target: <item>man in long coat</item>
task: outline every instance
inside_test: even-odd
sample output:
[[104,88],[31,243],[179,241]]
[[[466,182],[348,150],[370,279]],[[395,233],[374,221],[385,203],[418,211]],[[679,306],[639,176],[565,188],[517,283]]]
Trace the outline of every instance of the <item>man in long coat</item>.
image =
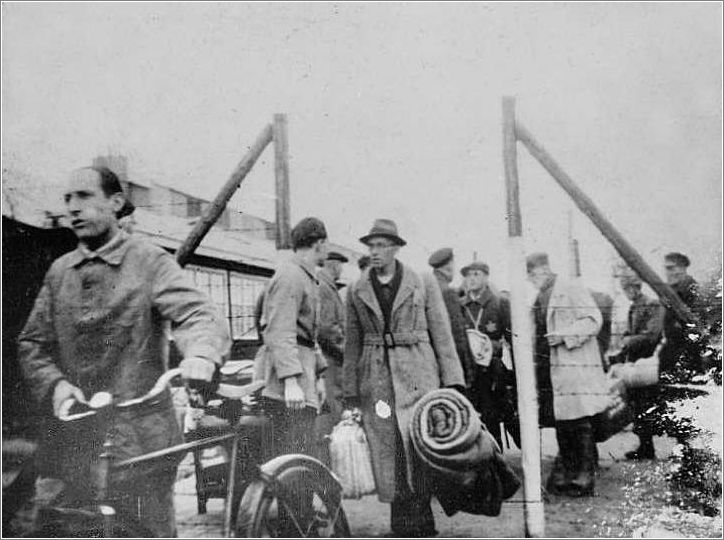
[[432,253],[427,262],[433,269],[433,275],[437,280],[440,287],[447,312],[450,320],[452,333],[456,350],[465,374],[466,388],[471,388],[474,378],[474,371],[475,367],[465,329],[465,324],[462,316],[459,291],[450,285],[453,279],[455,268],[454,254],[452,248],[442,248]]
[[581,283],[564,281],[551,271],[546,253],[537,253],[529,256],[527,260],[528,278],[539,291],[534,306],[534,315],[537,341],[546,340],[548,347],[552,396],[552,406],[560,457],[547,484],[556,491],[575,496],[592,495],[595,480],[596,450],[593,432],[592,417],[604,411],[608,404],[608,386],[596,337],[602,325],[602,315],[590,293]]
[[347,302],[347,325],[344,370],[344,394],[347,402],[361,407],[364,427],[370,446],[379,501],[391,503],[391,527],[393,535],[403,537],[421,537],[436,535],[430,501],[430,493],[411,444],[410,427],[413,405],[428,392],[446,386],[464,387],[463,371],[456,353],[447,316],[439,287],[431,275],[420,276],[396,260],[396,254],[405,241],[398,235],[396,225],[391,220],[377,219],[368,235],[359,239],[370,248],[372,265],[349,290]]

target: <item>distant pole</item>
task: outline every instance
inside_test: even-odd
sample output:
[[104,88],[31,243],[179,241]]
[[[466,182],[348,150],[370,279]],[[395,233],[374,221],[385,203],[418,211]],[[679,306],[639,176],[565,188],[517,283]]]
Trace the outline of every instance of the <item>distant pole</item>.
[[579,245],[577,239],[575,239],[573,229],[573,212],[570,208],[568,211],[568,231],[569,253],[569,274],[571,278],[577,278],[581,276]]
[[473,262],[476,262],[477,260],[477,251],[473,251]]
[[503,153],[505,173],[509,248],[509,273],[511,281],[511,304],[513,348],[514,353],[521,437],[524,489],[525,537],[544,537],[544,511],[541,493],[540,433],[538,426],[538,407],[532,345],[532,332],[530,314],[526,300],[525,282],[526,278],[525,270],[526,266],[522,234],[522,223],[519,199],[519,187],[517,165],[515,102],[513,97],[503,97]]
[[593,202],[575,183],[552,157],[522,124],[516,123],[516,129],[517,137],[526,147],[531,154],[549,173],[572,199],[581,211],[589,217],[594,224],[607,239],[630,267],[657,293],[665,307],[671,308],[680,320],[685,323],[694,323],[695,319],[690,310],[668,284],[664,283],[655,272],[602,213]]
[[267,125],[258,136],[216,197],[203,214],[177,252],[176,259],[180,266],[185,266],[191,256],[208,232],[216,222],[223,212],[228,202],[254,165],[260,155],[272,139],[272,125]]
[[289,178],[288,153],[287,118],[285,114],[274,114],[273,134],[275,157],[276,203],[276,249],[291,249]]

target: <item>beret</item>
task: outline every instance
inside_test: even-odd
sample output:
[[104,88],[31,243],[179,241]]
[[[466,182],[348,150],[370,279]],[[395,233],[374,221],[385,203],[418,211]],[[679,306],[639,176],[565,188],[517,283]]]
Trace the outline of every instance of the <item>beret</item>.
[[322,221],[314,217],[306,217],[299,221],[291,231],[291,236],[292,244],[294,248],[301,246],[310,245],[315,241],[321,239],[327,239],[327,234],[326,229]]
[[689,258],[685,255],[681,253],[676,252],[672,252],[665,255],[665,261],[669,261],[674,263],[678,266],[686,267],[690,266],[690,262]]
[[434,268],[437,268],[444,265],[450,261],[453,257],[453,252],[452,248],[442,248],[432,253],[428,260],[428,264]]
[[330,251],[327,255],[327,260],[333,260],[340,261],[344,263],[348,262],[349,260],[347,257],[340,253],[335,251]]
[[526,259],[526,268],[528,272],[535,268],[549,264],[548,254],[543,252],[537,252],[529,255]]
[[461,269],[461,275],[466,276],[468,272],[474,270],[478,270],[483,272],[489,275],[489,267],[487,263],[481,262],[476,261],[469,264]]

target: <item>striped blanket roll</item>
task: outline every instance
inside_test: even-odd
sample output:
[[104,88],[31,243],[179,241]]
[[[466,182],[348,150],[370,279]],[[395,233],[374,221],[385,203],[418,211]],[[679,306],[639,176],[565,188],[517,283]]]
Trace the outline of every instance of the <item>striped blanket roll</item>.
[[414,408],[410,429],[413,446],[422,462],[434,472],[464,483],[474,481],[477,471],[483,463],[501,452],[496,442],[484,426],[470,401],[457,391],[450,389],[439,389],[430,392],[417,402]]

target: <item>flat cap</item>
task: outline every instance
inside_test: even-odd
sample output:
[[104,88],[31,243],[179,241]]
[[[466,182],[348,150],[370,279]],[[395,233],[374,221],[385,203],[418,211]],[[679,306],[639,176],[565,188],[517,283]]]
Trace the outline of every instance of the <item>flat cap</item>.
[[526,269],[529,273],[532,269],[549,264],[548,254],[544,252],[537,252],[531,254],[527,256],[526,261]]
[[453,258],[453,252],[452,248],[445,247],[438,250],[431,254],[428,260],[428,264],[434,268],[437,268],[446,264]]
[[688,267],[690,266],[690,262],[689,258],[685,255],[681,253],[677,252],[672,252],[665,255],[664,258],[665,261],[669,261],[677,265],[677,266]]
[[344,263],[348,262],[349,260],[347,257],[340,253],[335,251],[330,251],[327,255],[327,260],[333,260],[340,261]]
[[327,239],[327,234],[326,229],[322,221],[314,217],[305,217],[297,223],[291,232],[292,247],[295,249],[299,247],[309,247],[316,241],[320,239]]
[[464,277],[469,272],[473,270],[477,270],[481,271],[487,275],[489,275],[489,267],[487,263],[475,261],[465,266],[461,269],[461,273]]

